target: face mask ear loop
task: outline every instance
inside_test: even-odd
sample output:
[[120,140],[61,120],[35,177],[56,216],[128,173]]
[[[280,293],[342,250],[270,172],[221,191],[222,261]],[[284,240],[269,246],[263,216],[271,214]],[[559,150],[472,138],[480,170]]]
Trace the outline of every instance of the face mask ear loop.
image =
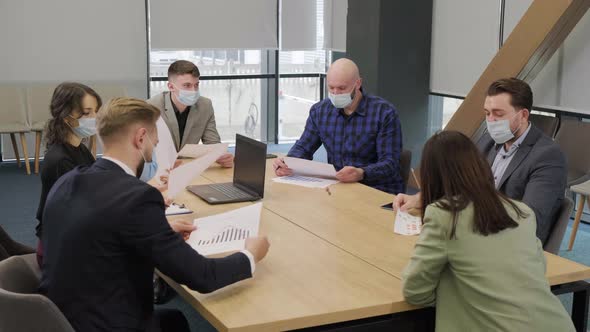
[[[515,136],[516,132],[518,132],[518,131],[522,125],[521,123],[512,134],[513,135]],[[517,113],[522,111],[522,109],[517,112]],[[516,114],[515,115],[516,117]],[[528,122],[527,123],[528,125]]]

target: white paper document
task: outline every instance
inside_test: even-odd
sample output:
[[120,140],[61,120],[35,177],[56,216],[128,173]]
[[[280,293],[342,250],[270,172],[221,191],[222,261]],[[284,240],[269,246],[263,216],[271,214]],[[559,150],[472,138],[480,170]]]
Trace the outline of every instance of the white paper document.
[[224,145],[227,151],[227,144],[223,143],[218,143],[216,144],[185,144],[182,149],[178,153],[178,157],[191,158],[199,158],[203,156],[217,148],[221,145]]
[[301,176],[299,175],[292,175],[290,176],[277,177],[273,178],[273,182],[304,186],[302,187],[319,188],[324,189],[329,186],[339,182],[336,180],[326,179],[322,178]]
[[413,216],[400,210],[398,210],[396,215],[394,227],[394,232],[398,234],[405,235],[415,235],[420,234],[422,226],[421,218]]
[[166,208],[165,213],[166,216],[176,215],[183,214],[189,214],[193,212],[193,211],[187,208],[182,204],[181,205],[174,203],[173,203],[168,207]]
[[154,152],[157,157],[158,169],[155,178],[159,181],[160,176],[167,174],[166,170],[171,169],[173,166],[177,158],[176,146],[175,145],[171,134],[169,130],[161,116],[156,123],[159,143],[154,147]]
[[227,144],[215,144],[214,148],[206,154],[197,159],[182,165],[172,170],[169,176],[167,197],[172,199],[183,190],[198,176],[212,164],[222,155],[227,152]]
[[202,255],[209,255],[242,250],[245,248],[245,242],[246,238],[258,235],[262,206],[262,202],[227,212],[207,217],[195,219],[194,223],[197,227],[196,231],[192,232],[190,237],[187,243],[194,249]]
[[295,175],[298,175],[312,177],[318,177],[330,179],[336,179],[336,171],[333,166],[334,165],[318,162],[312,161],[304,159],[289,157],[285,157],[284,160],[285,164],[291,169],[292,169]]

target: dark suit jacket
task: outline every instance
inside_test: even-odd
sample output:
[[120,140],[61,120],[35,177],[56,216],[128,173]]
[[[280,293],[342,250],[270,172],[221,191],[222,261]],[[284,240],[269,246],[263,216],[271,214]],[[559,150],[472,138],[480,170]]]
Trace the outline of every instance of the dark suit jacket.
[[44,226],[42,241],[45,250],[40,291],[48,296],[61,310],[77,331],[117,331],[144,330],[153,328],[153,292],[152,279],[155,267],[176,281],[202,293],[210,292],[251,276],[250,262],[246,255],[238,253],[219,259],[209,259],[200,255],[187,244],[170,227],[165,216],[165,208],[161,193],[153,187],[127,174],[116,163],[100,158],[91,166],[78,167],[60,178],[49,193],[43,216]]
[[[499,191],[514,199],[523,201],[535,212],[537,223],[536,236],[545,244],[556,221],[564,197],[567,178],[566,158],[557,144],[532,124],[530,131],[513,157],[500,182]],[[478,142],[478,146],[492,166],[499,148],[503,145],[495,144],[487,132]]]

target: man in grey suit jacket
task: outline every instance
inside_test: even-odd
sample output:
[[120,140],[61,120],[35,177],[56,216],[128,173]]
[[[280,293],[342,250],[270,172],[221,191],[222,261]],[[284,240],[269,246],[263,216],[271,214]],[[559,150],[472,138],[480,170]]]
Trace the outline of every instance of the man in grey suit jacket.
[[[528,121],[533,102],[533,95],[529,85],[525,82],[514,78],[496,80],[489,88],[484,105],[487,130],[477,143],[478,147],[487,158],[492,168],[496,188],[509,197],[526,203],[535,213],[537,224],[537,237],[545,244],[555,223],[564,197],[567,178],[567,169],[565,156],[557,144]],[[394,205],[402,210],[419,205],[419,196],[397,195]]]
[[[523,201],[535,212],[537,223],[537,237],[545,244],[558,215],[560,206],[563,200],[566,184],[567,171],[565,157],[557,144],[531,123],[530,128],[502,176],[497,182],[497,189],[510,197]],[[487,132],[478,142],[478,147],[486,156],[492,166],[497,157],[502,158],[505,156],[497,156],[502,146],[495,143]]]
[[[217,131],[214,112],[211,100],[200,95],[199,84],[200,73],[196,65],[189,61],[179,60],[170,65],[168,72],[168,91],[161,93],[150,98],[147,102],[157,107],[161,111],[161,116],[168,127],[178,151],[186,144],[197,144],[201,142],[205,144],[211,144],[220,143],[220,137]],[[221,165],[227,167],[233,167],[233,155],[226,153],[216,161]]]
[[487,131],[479,141],[478,146],[487,158],[492,168],[496,188],[511,198],[523,201],[535,212],[537,223],[537,237],[545,244],[556,221],[564,196],[567,178],[567,170],[565,157],[557,144],[528,121],[533,102],[533,96],[530,86],[523,81],[513,78],[499,80],[491,84],[488,90],[484,105],[486,117]]

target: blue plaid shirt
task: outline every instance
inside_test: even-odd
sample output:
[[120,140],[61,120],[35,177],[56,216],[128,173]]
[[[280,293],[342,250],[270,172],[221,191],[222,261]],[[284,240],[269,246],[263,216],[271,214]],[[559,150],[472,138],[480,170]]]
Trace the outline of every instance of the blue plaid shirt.
[[400,174],[400,156],[402,148],[402,135],[400,121],[396,110],[392,104],[380,97],[364,95],[357,109],[349,116],[345,115],[344,110],[335,108],[328,98],[313,105],[310,110],[305,129],[301,137],[289,151],[288,156],[311,160],[316,150],[323,144],[327,152],[328,162],[334,165],[337,171],[347,165],[364,169],[364,177],[361,183],[383,191],[395,194],[403,192],[403,181]]

